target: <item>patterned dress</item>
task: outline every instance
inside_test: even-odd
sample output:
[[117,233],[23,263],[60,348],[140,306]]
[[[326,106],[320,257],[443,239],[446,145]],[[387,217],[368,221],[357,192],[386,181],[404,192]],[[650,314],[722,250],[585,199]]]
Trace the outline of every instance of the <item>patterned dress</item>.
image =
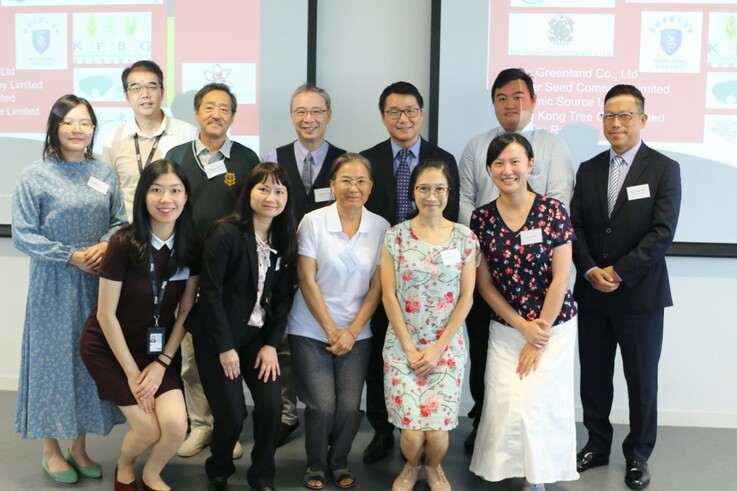
[[[386,231],[385,244],[394,260],[398,301],[403,310],[406,326],[415,345],[421,350],[435,342],[441,336],[460,294],[460,279],[463,266],[468,262],[471,252],[478,249],[478,242],[475,236],[467,227],[456,224],[448,241],[441,244],[432,244],[419,240],[411,229],[410,221],[405,221]],[[383,354],[384,362],[384,389],[389,421],[398,428],[416,430],[450,430],[457,426],[467,354],[462,327],[458,331],[442,355],[436,368],[427,376],[416,376],[409,367],[406,355],[391,325],[386,334]]]
[[56,438],[61,439],[75,439],[81,433],[108,434],[114,424],[125,421],[122,414],[112,403],[100,401],[95,384],[82,363],[79,352],[79,338],[86,318],[97,299],[98,278],[68,264],[72,254],[107,239],[126,222],[124,203],[117,179],[111,167],[100,161],[70,162],[46,160],[30,164],[23,170],[13,197],[13,241],[16,248],[30,257],[29,287],[23,335],[15,429],[24,439]]

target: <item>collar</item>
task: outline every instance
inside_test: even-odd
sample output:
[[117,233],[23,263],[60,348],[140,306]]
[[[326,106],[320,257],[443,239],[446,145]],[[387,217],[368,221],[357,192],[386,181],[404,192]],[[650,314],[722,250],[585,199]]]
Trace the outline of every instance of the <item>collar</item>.
[[[422,138],[418,136],[417,142],[408,148],[411,152],[413,156],[416,160],[419,160],[420,146],[421,146]],[[396,159],[398,156],[399,151],[403,148],[397,144],[390,138],[390,143],[391,145],[393,158]]]
[[[326,227],[328,232],[335,233],[343,232],[343,229],[337,209],[337,203],[333,203],[326,207]],[[361,219],[357,233],[367,233],[370,229],[369,221],[365,219],[367,215],[365,205],[362,209]]]
[[311,152],[315,163],[324,162],[328,152],[329,144],[325,139],[322,145],[313,151],[308,150],[298,139],[294,143],[295,155],[297,158],[297,162],[301,165],[305,158],[308,152]]
[[[539,129],[534,123],[532,119],[531,119],[529,123],[519,132],[520,134],[531,133]],[[500,126],[496,128],[496,130],[495,137],[503,134],[508,133]]]
[[275,254],[279,254],[276,250],[271,248],[269,243],[265,242],[255,233],[254,234],[254,235],[256,239],[257,248],[257,252],[266,251],[268,251]]
[[[126,123],[121,136],[125,137],[130,136],[137,134],[141,137],[146,138],[142,133],[136,121],[134,116],[131,120]],[[170,128],[170,122],[171,118],[164,113],[162,109],[164,117],[159,128],[153,136],[156,136],[171,133]]]
[[[226,159],[230,159],[230,154],[232,147],[233,142],[229,138],[226,134],[226,138],[223,144],[216,152],[212,153],[212,155],[216,155],[219,151]],[[194,142],[197,155],[201,156],[203,152],[207,151],[209,154],[209,149],[203,144],[198,137]]]
[[165,241],[157,237],[152,231],[151,235],[151,239],[150,243],[154,249],[159,250],[165,245],[171,250],[174,245],[174,238],[175,234],[172,234],[170,238]]
[[[634,159],[642,144],[642,139],[636,145],[629,150],[624,153],[620,155],[624,160],[626,165],[631,166],[634,161]],[[611,163],[612,159],[618,154],[610,147],[609,156],[609,162]]]

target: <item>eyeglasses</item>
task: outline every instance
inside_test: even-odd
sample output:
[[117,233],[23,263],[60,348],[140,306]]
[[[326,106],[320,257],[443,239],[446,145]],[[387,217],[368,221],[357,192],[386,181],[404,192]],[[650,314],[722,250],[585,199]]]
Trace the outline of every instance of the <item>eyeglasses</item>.
[[447,196],[450,190],[449,186],[429,186],[421,185],[415,187],[415,192],[423,196],[429,196],[432,192],[437,198],[442,198]]
[[318,119],[323,117],[327,113],[327,109],[297,109],[292,111],[292,113],[296,119],[301,120],[307,117],[308,114],[312,116],[313,118]]
[[161,88],[161,84],[152,82],[145,85],[135,84],[131,85],[126,89],[128,93],[136,94],[140,94],[144,90],[150,93],[155,93]]
[[420,108],[415,107],[411,107],[403,110],[397,109],[391,109],[383,112],[391,120],[398,120],[401,116],[403,114],[409,119],[415,118],[420,113]]
[[371,180],[365,178],[361,178],[354,180],[347,178],[342,178],[336,182],[342,187],[346,189],[349,189],[354,186],[359,189],[364,188],[370,184]]
[[75,130],[85,133],[89,133],[94,130],[94,126],[91,120],[86,120],[76,121],[70,120],[64,120],[59,123],[59,127],[60,127],[66,131],[70,131]]
[[599,114],[599,119],[604,121],[604,123],[612,123],[616,117],[621,123],[627,124],[633,120],[634,116],[637,116],[644,114],[639,112],[624,111],[624,112],[615,113],[611,113],[607,112]]

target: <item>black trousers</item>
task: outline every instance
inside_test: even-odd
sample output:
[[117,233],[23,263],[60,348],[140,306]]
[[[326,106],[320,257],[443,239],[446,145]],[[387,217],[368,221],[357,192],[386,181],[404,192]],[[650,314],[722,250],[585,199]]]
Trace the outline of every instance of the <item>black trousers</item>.
[[580,391],[583,409],[584,424],[588,431],[587,449],[605,455],[610,453],[613,435],[613,429],[609,419],[613,400],[613,376],[616,351],[619,345],[629,398],[630,430],[622,445],[623,453],[626,459],[648,460],[655,445],[657,428],[658,365],[662,348],[664,311],[660,309],[644,312],[607,314],[582,308],[579,312],[579,354],[581,370],[581,382]]
[[371,319],[372,343],[366,378],[366,416],[376,433],[393,433],[394,427],[388,420],[388,414],[384,394],[383,349],[388,323],[385,311],[382,304],[380,303]]
[[482,413],[485,390],[485,373],[489,339],[489,327],[491,319],[491,310],[487,303],[478,293],[474,291],[474,299],[472,307],[466,318],[466,325],[469,341],[469,356],[470,360],[469,385],[474,404],[467,416],[473,420],[473,426],[477,428]]
[[252,463],[247,474],[247,479],[250,486],[256,488],[274,485],[275,473],[275,454],[282,409],[280,380],[264,382],[257,379],[258,371],[254,367],[257,354],[264,344],[260,329],[250,328],[236,346],[240,358],[241,376],[233,380],[225,376],[218,354],[213,351],[206,339],[201,336],[193,337],[194,352],[203,388],[212,412],[214,423],[210,457],[205,462],[207,477],[230,477],[235,471],[232,455],[234,446],[240,435],[247,412],[243,387],[244,380],[254,400],[253,421],[254,444],[251,454]]

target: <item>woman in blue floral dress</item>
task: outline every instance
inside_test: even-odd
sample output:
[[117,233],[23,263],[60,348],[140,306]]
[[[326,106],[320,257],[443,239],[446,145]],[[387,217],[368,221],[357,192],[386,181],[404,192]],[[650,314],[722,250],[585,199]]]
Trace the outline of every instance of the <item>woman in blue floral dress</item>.
[[[77,482],[77,472],[90,477],[101,477],[101,467],[86,454],[85,433],[108,434],[114,424],[123,421],[122,415],[113,404],[99,399],[96,387],[80,358],[79,339],[84,322],[97,298],[98,280],[96,273],[110,236],[126,222],[124,203],[117,179],[111,166],[94,159],[92,152],[96,118],[87,100],[66,94],[55,102],[48,120],[43,159],[24,167],[13,197],[13,241],[16,248],[30,257],[29,288],[24,326],[15,429],[23,439],[43,439],[43,469],[58,482]],[[72,440],[68,450],[63,454],[58,439]]]
[[390,325],[386,335],[384,349],[384,389],[390,423],[402,430],[400,444],[407,463],[393,485],[393,491],[411,491],[419,476],[423,451],[427,457],[426,477],[432,491],[447,491],[451,489],[441,466],[441,461],[447,451],[449,431],[457,426],[467,353],[461,328],[472,304],[478,243],[474,235],[468,228],[445,219],[442,213],[448,201],[451,179],[447,165],[439,160],[427,160],[419,163],[411,174],[408,196],[415,201],[417,208],[409,220],[396,225],[387,231],[381,263],[383,301]]

